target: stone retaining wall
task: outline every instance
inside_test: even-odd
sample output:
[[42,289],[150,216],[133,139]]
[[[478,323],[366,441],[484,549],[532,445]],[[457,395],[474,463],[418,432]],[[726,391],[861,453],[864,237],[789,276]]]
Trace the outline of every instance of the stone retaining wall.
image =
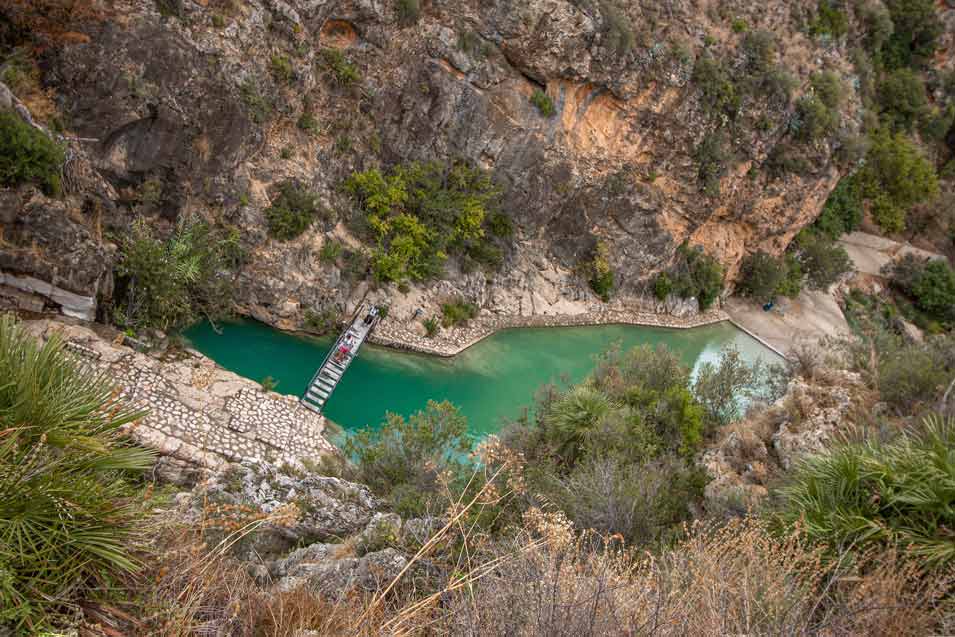
[[412,324],[389,317],[378,325],[369,340],[379,345],[444,357],[454,356],[499,330],[522,327],[560,327],[619,324],[681,329],[686,329],[718,323],[730,319],[720,308],[686,317],[639,311],[607,309],[600,311],[568,315],[495,316],[479,317],[468,322],[466,326],[455,328],[444,328],[433,338],[425,337],[411,330]]

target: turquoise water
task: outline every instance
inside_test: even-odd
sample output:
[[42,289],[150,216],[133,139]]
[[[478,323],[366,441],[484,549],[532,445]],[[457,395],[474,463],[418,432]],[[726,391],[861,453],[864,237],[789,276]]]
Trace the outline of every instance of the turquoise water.
[[[704,361],[716,360],[722,347],[734,344],[747,360],[779,361],[777,355],[726,322],[690,330],[674,330],[629,326],[612,326],[502,330],[450,360],[364,345],[326,407],[325,415],[348,430],[381,423],[386,410],[406,416],[424,407],[428,399],[448,400],[460,407],[474,436],[497,431],[505,419],[515,418],[532,402],[535,391],[545,382],[580,382],[593,368],[593,357],[619,341],[625,349],[644,343],[665,343],[694,368]],[[184,334],[196,349],[231,371],[258,381],[269,375],[278,381],[277,392],[300,395],[332,343],[332,337],[317,339],[291,335],[250,320],[221,325],[222,334],[216,334],[207,323],[194,326]]]

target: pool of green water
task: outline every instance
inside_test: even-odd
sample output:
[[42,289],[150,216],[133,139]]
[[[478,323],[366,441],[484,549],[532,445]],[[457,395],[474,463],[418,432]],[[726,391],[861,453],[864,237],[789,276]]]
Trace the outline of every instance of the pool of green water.
[[[424,407],[428,399],[448,400],[457,405],[468,419],[470,430],[476,437],[499,430],[505,419],[514,419],[532,402],[535,391],[545,382],[579,382],[594,368],[593,357],[619,342],[625,349],[644,343],[663,343],[681,355],[686,364],[695,369],[701,362],[717,360],[721,349],[732,344],[750,361],[777,362],[780,357],[727,322],[689,330],[676,330],[631,326],[609,326],[504,330],[450,359],[400,352],[365,344],[328,403],[324,414],[347,430],[380,424],[387,410],[406,416]],[[222,324],[218,335],[207,323],[194,326],[184,334],[192,346],[225,368],[258,382],[268,375],[278,381],[277,392],[300,395],[334,340],[330,337],[318,339],[291,335],[250,320]]]

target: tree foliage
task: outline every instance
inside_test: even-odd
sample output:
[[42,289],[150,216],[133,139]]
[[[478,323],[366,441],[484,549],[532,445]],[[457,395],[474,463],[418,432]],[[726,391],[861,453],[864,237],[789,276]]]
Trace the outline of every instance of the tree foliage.
[[501,192],[485,171],[465,163],[416,162],[397,166],[387,174],[375,168],[355,173],[345,181],[345,188],[354,197],[376,246],[371,260],[377,280],[399,282],[407,279],[422,280],[438,275],[449,255],[457,254],[481,260],[492,242],[487,231],[501,225],[496,219]]
[[270,207],[266,209],[265,214],[270,236],[282,241],[288,241],[298,237],[310,227],[318,215],[320,211],[316,195],[303,186],[293,181],[285,181],[279,187],[279,194]]
[[9,186],[17,186],[24,183],[33,183],[41,187],[47,194],[58,195],[61,188],[60,173],[65,156],[63,148],[42,132],[21,119],[16,113],[8,111],[0,111],[0,185]]
[[132,226],[129,233],[121,238],[121,254],[116,270],[118,278],[117,305],[113,319],[121,326],[134,329],[155,328],[166,330],[182,327],[201,318],[216,320],[231,313],[233,278],[229,273],[243,258],[237,231],[214,228],[202,221],[183,219],[168,238],[160,239],[146,219],[139,219]]
[[863,196],[871,201],[875,220],[888,232],[898,232],[904,228],[907,212],[912,206],[935,197],[939,190],[937,178],[933,165],[925,159],[913,143],[899,133],[891,134],[882,130],[874,136],[864,165],[857,174],[858,183]]

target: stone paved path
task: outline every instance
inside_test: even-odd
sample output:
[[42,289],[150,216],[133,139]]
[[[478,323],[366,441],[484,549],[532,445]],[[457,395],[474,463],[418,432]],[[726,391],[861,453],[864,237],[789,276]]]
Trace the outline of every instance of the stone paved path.
[[131,402],[149,410],[149,415],[133,427],[133,435],[143,444],[156,449],[161,453],[192,464],[213,468],[225,462],[251,458],[275,463],[292,462],[302,458],[314,459],[335,449],[323,436],[325,420],[300,405],[297,398],[263,391],[257,383],[220,368],[202,355],[186,353],[176,360],[161,360],[104,340],[88,328],[50,320],[26,321],[25,328],[37,337],[48,338],[58,331],[77,356],[107,373]]

